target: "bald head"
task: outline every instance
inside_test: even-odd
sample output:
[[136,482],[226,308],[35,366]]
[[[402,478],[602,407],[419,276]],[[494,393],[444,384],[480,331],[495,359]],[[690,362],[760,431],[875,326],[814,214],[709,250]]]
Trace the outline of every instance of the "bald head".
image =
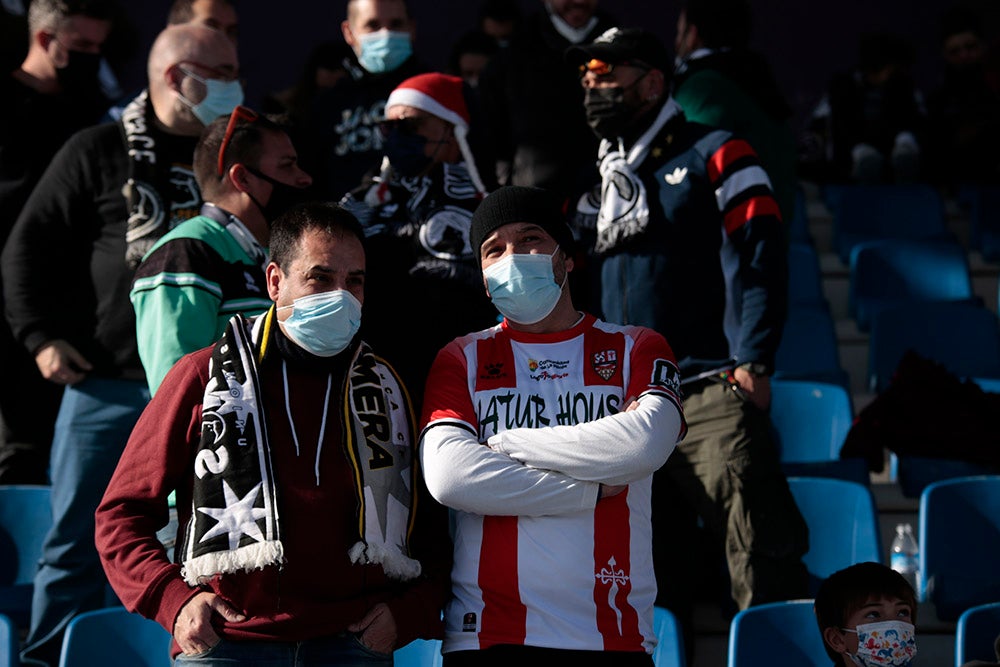
[[171,67],[183,62],[199,62],[204,63],[225,62],[236,68],[238,64],[236,49],[223,32],[199,24],[180,24],[168,26],[158,35],[150,50],[147,72],[151,86],[158,79],[162,79],[164,73]]
[[207,93],[205,81],[209,79],[233,80],[238,76],[239,66],[236,48],[223,32],[203,25],[191,23],[167,26],[158,36],[150,49],[147,68],[150,97],[157,117],[166,128],[182,134],[199,134],[203,125],[191,113],[191,105],[200,102]]

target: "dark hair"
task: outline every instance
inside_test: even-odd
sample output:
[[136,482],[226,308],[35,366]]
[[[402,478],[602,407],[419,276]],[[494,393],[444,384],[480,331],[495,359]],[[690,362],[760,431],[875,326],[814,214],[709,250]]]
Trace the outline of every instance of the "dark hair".
[[687,0],[682,7],[687,24],[697,27],[699,37],[707,48],[733,47],[744,48],[749,44],[752,26],[752,11],[748,0]]
[[[175,25],[189,23],[194,17],[193,4],[198,0],[174,0],[168,13],[167,21],[167,25]],[[221,0],[234,7],[236,6],[234,0]]]
[[[911,617],[916,623],[917,605],[916,594],[911,586],[901,574],[882,564],[874,562],[866,562],[853,565],[833,573],[822,582],[815,596],[814,609],[821,636],[825,629],[830,627],[843,628],[849,617],[874,596],[881,597],[894,597],[904,601],[911,606]],[[840,660],[840,656],[829,646],[824,637],[823,642],[827,653],[835,662]]]
[[959,5],[951,8],[945,12],[941,18],[939,33],[939,38],[942,45],[950,37],[967,32],[975,35],[980,38],[984,37],[981,18],[974,10],[969,7]]
[[28,6],[27,19],[30,33],[40,30],[50,30],[54,32],[62,27],[72,16],[83,16],[95,19],[111,21],[118,19],[121,13],[120,8],[114,0],[32,0]]
[[227,130],[230,114],[216,119],[204,128],[194,151],[193,158],[193,167],[195,178],[205,199],[210,199],[217,195],[225,174],[233,164],[240,163],[254,168],[258,167],[262,153],[265,133],[289,133],[287,119],[280,115],[261,115],[254,121],[244,121],[237,124],[226,147],[223,166],[223,175],[219,176],[218,163],[219,151]]
[[460,57],[468,53],[481,54],[491,57],[499,51],[500,47],[496,39],[478,28],[464,33],[456,39],[453,43],[449,58],[449,66],[453,75],[461,76],[460,63]]
[[308,202],[293,206],[277,218],[272,224],[269,243],[270,259],[285,272],[299,252],[299,243],[306,232],[313,230],[323,231],[331,236],[353,235],[364,245],[365,241],[363,229],[355,216],[339,205],[327,202]]
[[482,0],[479,10],[479,17],[480,21],[486,18],[490,18],[499,21],[509,21],[515,23],[520,22],[522,15],[518,3],[514,0]]

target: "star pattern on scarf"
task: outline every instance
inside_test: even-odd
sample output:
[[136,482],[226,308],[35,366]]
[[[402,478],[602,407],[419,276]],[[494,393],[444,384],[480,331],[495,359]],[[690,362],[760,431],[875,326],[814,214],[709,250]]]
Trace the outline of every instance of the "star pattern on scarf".
[[228,534],[230,550],[235,550],[239,545],[240,540],[243,535],[247,535],[259,542],[266,541],[257,523],[259,519],[266,517],[267,511],[262,508],[255,508],[254,505],[262,487],[262,483],[258,483],[243,498],[239,498],[224,479],[223,489],[226,506],[222,508],[198,507],[198,511],[216,520],[217,524],[205,533],[199,541],[202,543],[219,535]]

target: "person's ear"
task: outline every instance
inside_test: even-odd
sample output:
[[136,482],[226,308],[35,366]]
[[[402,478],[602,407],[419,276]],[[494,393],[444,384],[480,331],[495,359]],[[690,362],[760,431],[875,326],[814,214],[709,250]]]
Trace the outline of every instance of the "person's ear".
[[33,34],[33,39],[42,49],[47,50],[55,38],[55,34],[44,30],[38,30]]
[[644,94],[645,99],[651,101],[660,99],[664,95],[666,87],[666,79],[663,72],[658,69],[654,69],[649,72],[645,78],[646,84]]
[[351,30],[349,20],[344,20],[341,24],[342,35],[347,45],[356,50],[357,40]]
[[229,167],[226,176],[233,188],[242,193],[247,193],[249,189],[249,183],[248,178],[249,172],[243,164],[239,163],[234,163]]
[[280,267],[274,262],[270,262],[265,269],[265,277],[269,297],[273,302],[277,302],[280,291],[280,284],[282,277]]
[[828,627],[823,630],[823,637],[825,642],[837,653],[844,653],[846,649],[846,644],[843,631],[835,627]]
[[181,83],[185,75],[178,64],[175,63],[169,66],[165,71],[163,76],[168,88],[176,92],[180,93]]

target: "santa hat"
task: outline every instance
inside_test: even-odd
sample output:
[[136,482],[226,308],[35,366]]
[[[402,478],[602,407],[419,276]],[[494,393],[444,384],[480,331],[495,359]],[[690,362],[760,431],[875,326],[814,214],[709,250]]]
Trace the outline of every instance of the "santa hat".
[[467,141],[470,121],[470,115],[463,93],[463,80],[459,77],[436,73],[426,73],[406,79],[391,92],[386,103],[386,110],[395,105],[405,105],[420,109],[454,125],[454,134],[470,177],[479,192],[486,195],[486,189],[477,170],[475,160]]

